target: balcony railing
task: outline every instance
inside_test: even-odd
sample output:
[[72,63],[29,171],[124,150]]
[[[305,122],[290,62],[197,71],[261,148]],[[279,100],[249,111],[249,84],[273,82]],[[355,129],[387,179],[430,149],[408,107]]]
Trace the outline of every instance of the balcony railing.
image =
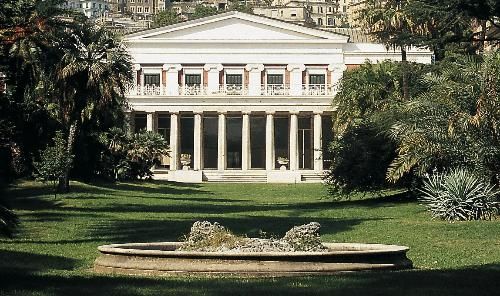
[[314,84],[305,84],[303,85],[258,85],[254,86],[240,85],[219,85],[215,88],[211,88],[203,85],[188,85],[180,86],[176,89],[170,89],[165,86],[153,85],[131,85],[128,89],[126,94],[129,96],[331,96],[335,94],[336,90],[336,85]]

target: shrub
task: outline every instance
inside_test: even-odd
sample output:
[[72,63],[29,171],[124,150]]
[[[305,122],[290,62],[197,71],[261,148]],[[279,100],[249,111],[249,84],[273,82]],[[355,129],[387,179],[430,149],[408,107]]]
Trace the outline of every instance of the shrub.
[[63,177],[73,161],[73,155],[71,155],[67,148],[67,144],[61,131],[57,131],[55,136],[53,139],[53,146],[47,146],[45,150],[40,151],[40,162],[34,162],[34,166],[36,171],[35,175],[36,179],[45,183],[49,183],[52,185],[54,192],[54,198],[58,195],[56,190],[59,179]]
[[386,170],[394,155],[395,151],[393,143],[383,135],[378,133],[376,129],[368,124],[362,124],[350,127],[342,136],[335,139],[330,145],[330,149],[333,155],[332,164],[329,171],[325,176],[325,182],[332,197],[338,199],[346,196],[355,191],[366,191],[375,190],[383,188],[387,185],[385,178]]
[[423,188],[419,190],[422,194],[421,200],[432,214],[433,217],[437,217],[447,221],[460,220],[481,220],[490,219],[498,213],[500,204],[496,201],[499,193],[494,187],[473,173],[465,169],[455,169],[447,173],[435,173],[424,180]]
[[108,132],[101,134],[100,141],[107,149],[102,153],[100,161],[100,168],[98,174],[107,179],[114,180],[129,180],[149,178],[152,176],[151,169],[159,157],[168,153],[167,149],[168,147],[166,142],[161,135],[151,132],[143,132],[129,136],[122,130],[118,128],[113,128]]

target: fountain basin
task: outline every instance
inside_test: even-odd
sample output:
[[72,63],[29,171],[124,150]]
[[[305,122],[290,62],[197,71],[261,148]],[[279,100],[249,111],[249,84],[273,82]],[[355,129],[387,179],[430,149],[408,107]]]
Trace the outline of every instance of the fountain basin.
[[403,246],[376,244],[344,243],[324,243],[329,250],[325,252],[206,252],[184,251],[177,251],[177,248],[183,244],[179,242],[160,242],[158,243],[137,243],[115,244],[99,246],[100,255],[94,263],[94,270],[99,273],[108,273],[138,275],[220,275],[257,276],[288,276],[323,275],[346,271],[379,270],[395,270],[411,268],[413,263],[407,258],[406,254],[409,248]]

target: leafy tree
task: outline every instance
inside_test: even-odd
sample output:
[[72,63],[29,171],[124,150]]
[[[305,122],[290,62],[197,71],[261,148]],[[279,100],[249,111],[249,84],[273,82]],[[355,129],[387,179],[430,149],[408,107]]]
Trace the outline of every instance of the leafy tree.
[[153,26],[156,27],[166,26],[171,25],[177,23],[181,21],[176,11],[175,10],[170,8],[163,11],[158,12],[154,17],[153,20]]
[[191,16],[190,18],[192,19],[196,19],[206,17],[217,14],[218,12],[216,8],[214,7],[202,4],[199,4],[194,7],[194,11]]
[[54,197],[57,197],[57,184],[60,178],[64,176],[71,166],[73,155],[71,155],[67,149],[67,144],[61,131],[57,131],[53,141],[53,146],[47,146],[45,150],[40,151],[40,162],[34,162],[34,166],[37,171],[35,175],[37,179],[45,183],[50,183],[54,190]]
[[[396,155],[396,143],[385,133],[397,118],[393,110],[397,110],[404,102],[401,87],[401,78],[402,64],[389,61],[385,61],[378,64],[365,63],[358,68],[345,73],[339,85],[339,90],[332,103],[336,109],[333,119],[334,139],[330,145],[333,155],[332,164],[325,180],[329,187],[329,191],[334,196],[338,194],[342,196],[356,190],[375,190],[387,185],[385,177],[389,165]],[[413,97],[423,91],[424,86],[419,79],[428,71],[431,66],[409,63],[410,70],[409,75],[410,80],[409,89],[410,97]]]

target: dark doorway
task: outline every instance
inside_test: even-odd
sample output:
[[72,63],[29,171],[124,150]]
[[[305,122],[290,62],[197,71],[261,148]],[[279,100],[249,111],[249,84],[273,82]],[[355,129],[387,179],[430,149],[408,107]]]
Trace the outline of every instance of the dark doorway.
[[250,135],[251,157],[251,168],[256,169],[264,169],[266,164],[266,143],[265,139],[266,129],[266,118],[263,116],[250,116]]
[[275,168],[279,168],[281,165],[278,164],[276,160],[280,157],[284,158],[289,159],[289,117],[276,117],[274,124],[274,132],[275,138],[274,136],[275,156]]
[[241,157],[242,155],[242,117],[227,117],[226,122],[226,140],[227,146],[226,150],[227,164],[227,168],[232,169],[241,169],[242,161]]
[[204,117],[203,122],[203,149],[204,169],[216,169],[218,164],[218,117]]
[[[182,115],[180,121],[180,148],[181,154],[190,154],[193,161],[194,146],[194,117],[191,115]],[[191,160],[190,167],[193,168],[193,162]]]

